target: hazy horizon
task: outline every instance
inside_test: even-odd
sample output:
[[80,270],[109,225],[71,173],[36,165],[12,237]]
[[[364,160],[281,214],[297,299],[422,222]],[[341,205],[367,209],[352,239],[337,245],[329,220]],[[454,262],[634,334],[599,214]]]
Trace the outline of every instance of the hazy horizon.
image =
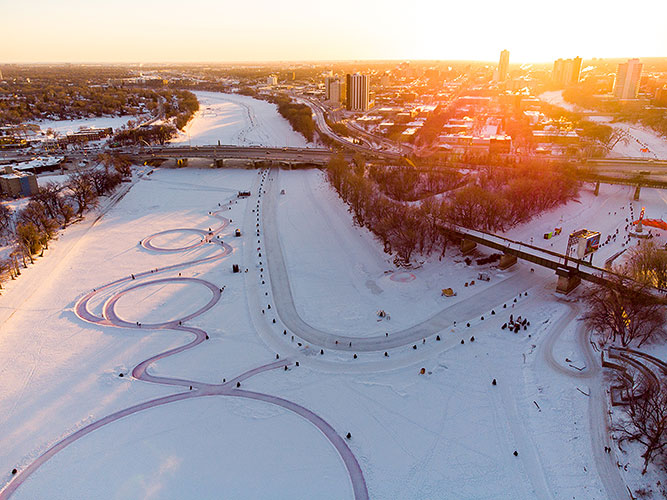
[[481,0],[474,5],[446,5],[441,2],[417,1],[407,7],[396,0],[361,2],[342,0],[336,4],[312,5],[305,0],[289,0],[280,4],[266,0],[242,4],[194,0],[188,4],[174,0],[135,2],[119,0],[113,4],[93,4],[79,0],[52,2],[38,0],[9,6],[9,2],[0,0],[6,11],[5,46],[0,61],[5,64],[56,63],[148,64],[155,63],[248,63],[419,60],[495,62],[501,49],[509,49],[512,63],[547,63],[561,57],[604,58],[667,57],[667,32],[662,28],[667,15],[667,2],[658,5],[648,0],[638,0],[629,11],[625,2],[614,0],[605,4],[604,9],[572,0],[565,0],[558,5],[537,6],[525,0],[502,4]]

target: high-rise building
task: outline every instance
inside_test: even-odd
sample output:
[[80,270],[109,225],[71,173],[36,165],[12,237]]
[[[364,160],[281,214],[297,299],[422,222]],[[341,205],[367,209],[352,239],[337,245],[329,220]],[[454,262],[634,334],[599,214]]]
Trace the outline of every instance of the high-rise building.
[[572,59],[559,59],[554,62],[552,75],[552,79],[558,86],[566,86],[578,84],[581,73],[582,60],[579,56]]
[[500,57],[497,70],[497,81],[502,82],[506,80],[508,75],[509,63],[509,55],[510,55],[508,50],[504,50],[500,52]]
[[342,96],[342,92],[343,84],[340,78],[331,76],[325,79],[325,94],[326,100],[336,104],[341,102]]
[[4,80],[3,79],[2,72],[0,69],[0,81]]
[[271,75],[267,77],[267,85],[272,86],[273,86],[277,85],[278,81],[277,76],[275,75]]
[[643,64],[639,62],[639,59],[630,59],[625,63],[620,63],[617,70],[615,84],[614,82],[613,95],[619,99],[636,99],[637,97]]
[[369,107],[370,86],[369,81],[370,79],[368,75],[356,74],[352,75],[347,73],[346,78],[346,101],[347,109],[351,111],[367,111]]
[[659,88],[657,89],[655,95],[655,104],[656,106],[667,107],[667,85],[663,86],[665,87]]

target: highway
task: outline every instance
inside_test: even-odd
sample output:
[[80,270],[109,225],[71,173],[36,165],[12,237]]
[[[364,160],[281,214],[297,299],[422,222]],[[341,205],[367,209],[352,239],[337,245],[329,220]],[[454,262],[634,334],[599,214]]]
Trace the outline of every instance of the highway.
[[[387,155],[391,158],[395,158],[412,154],[412,149],[408,147],[382,137],[371,134],[362,129],[352,121],[347,123],[348,128],[352,128],[356,134],[360,135],[365,145],[354,144],[344,138],[340,137],[331,129],[326,121],[327,111],[319,101],[302,96],[291,94],[294,99],[301,103],[309,106],[313,112],[316,125],[319,131],[338,143],[356,150],[360,152],[372,155]],[[380,145],[380,149],[374,145],[376,144]]]
[[[407,154],[412,153],[406,148],[400,152],[379,149],[368,144],[365,145],[355,144],[346,139],[339,136],[331,129],[326,121],[326,111],[320,103],[302,96],[290,94],[295,100],[310,107],[314,117],[316,126],[319,132],[327,136],[339,145],[353,150],[357,152],[379,158],[392,160],[399,159]],[[383,138],[379,138],[368,133],[364,132],[363,136],[368,139],[378,142],[388,149],[393,149],[395,145]]]

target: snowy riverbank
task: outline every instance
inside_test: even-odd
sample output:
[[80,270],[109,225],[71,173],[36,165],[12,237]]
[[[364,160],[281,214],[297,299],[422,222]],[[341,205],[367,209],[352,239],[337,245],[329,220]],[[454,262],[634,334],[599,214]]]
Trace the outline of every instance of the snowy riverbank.
[[[655,131],[637,124],[622,122],[612,122],[613,118],[600,113],[600,116],[588,116],[587,118],[592,121],[603,122],[616,129],[623,130],[627,135],[627,141],[620,141],[614,146],[608,156],[612,157],[653,158],[667,159],[667,138],[659,136]],[[562,95],[562,91],[549,91],[539,95],[538,98],[550,104],[561,107],[572,112],[588,112],[588,110],[572,104],[564,100]]]

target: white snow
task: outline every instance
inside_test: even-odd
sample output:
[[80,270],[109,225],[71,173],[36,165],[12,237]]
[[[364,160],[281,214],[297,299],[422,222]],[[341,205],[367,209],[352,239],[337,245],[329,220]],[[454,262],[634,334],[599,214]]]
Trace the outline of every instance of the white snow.
[[[615,254],[638,244],[637,239],[629,237],[628,227],[630,222],[639,218],[641,209],[645,207],[645,218],[667,220],[667,191],[655,189],[642,188],[639,201],[633,201],[635,187],[601,184],[599,196],[594,196],[594,184],[585,184],[580,193],[579,199],[540,215],[529,221],[507,231],[504,235],[509,238],[560,253],[565,255],[569,234],[580,229],[587,229],[601,232],[601,248],[593,255],[593,264],[599,267],[604,267],[605,261]],[[646,232],[650,231],[655,237],[654,241],[661,246],[667,243],[667,231],[646,226]],[[545,240],[542,235],[553,230],[557,227],[562,227],[562,234]],[[614,264],[623,260],[621,256]],[[607,242],[608,235],[613,237]]]
[[70,133],[78,132],[82,128],[106,128],[111,127],[115,130],[127,124],[130,120],[134,121],[141,120],[140,116],[125,115],[123,116],[111,116],[88,118],[69,120],[40,120],[36,122],[44,133],[50,128],[62,135],[66,135]]
[[[216,383],[279,359],[299,361],[300,367],[266,371],[243,381],[243,390],[279,396],[307,408],[329,423],[340,437],[352,433],[348,444],[360,465],[371,499],[473,498],[515,499],[620,498],[613,458],[599,453],[604,445],[594,434],[600,422],[584,392],[603,386],[598,372],[583,380],[553,368],[569,355],[577,364],[587,363],[576,334],[578,305],[555,296],[553,273],[521,263],[503,273],[490,266],[466,265],[457,250],[449,248],[444,261],[429,256],[406,283],[389,279],[397,270],[368,231],[352,225],[351,216],[318,170],[273,172],[264,186],[270,196],[278,192],[276,213],[263,213],[259,239],[256,235],[256,207],[260,176],[253,170],[155,169],[154,175],[144,177],[96,223],[96,213],[66,230],[43,257],[3,290],[0,306],[0,491],[10,480],[12,467],[22,471],[54,442],[112,412],[184,389],[134,379],[128,372],[144,359],[192,340],[192,334],[173,330],[126,329],[85,323],[74,314],[74,304],[82,295],[106,283],[149,269],[160,269],[156,277],[197,277],[226,288],[216,306],[186,324],[207,331],[210,339],[182,353],[158,361],[147,370],[152,375]],[[340,456],[321,432],[305,420],[272,404],[233,397],[211,396],[150,408],[102,427],[62,450],[33,473],[11,498],[186,498],[196,492],[200,498],[352,498],[352,485]],[[381,352],[353,353],[303,345],[286,335],[271,287],[260,283],[274,278],[257,249],[265,252],[264,229],[275,218],[296,308],[305,322],[332,334],[364,338],[398,332],[453,306],[461,313],[456,323],[443,323],[440,343],[433,338]],[[172,284],[135,289],[117,303],[118,314],[129,321],[160,321],[192,312],[210,298],[206,289]],[[628,203],[629,191],[604,190],[605,199],[585,192],[580,203],[574,202],[508,234],[523,240],[565,219],[563,233],[586,222],[590,229],[617,227],[619,218],[606,213]],[[220,214],[233,220],[219,235],[234,251],[225,258],[164,272],[165,266],[217,254],[211,243],[185,252],[157,253],[140,248],[138,241],[161,230],[216,227],[220,223],[208,212],[228,208]],[[154,238],[153,244],[172,248],[193,243],[191,231]],[[510,315],[528,317],[532,326],[516,335],[500,328]],[[645,189],[647,210],[665,211],[665,194]],[[492,280],[465,287],[481,270],[489,273]],[[459,293],[455,298],[441,298],[439,289],[451,286]],[[238,189],[254,192],[248,200],[236,200]],[[110,292],[90,304],[98,313]],[[377,321],[377,309],[389,311],[392,319]],[[250,271],[232,274],[233,262]],[[240,239],[232,235],[237,227],[244,233]],[[546,343],[553,340],[553,360]]]
[[294,131],[288,121],[279,114],[275,104],[238,94],[198,91],[194,91],[201,107],[185,128],[171,144],[190,144],[194,146],[211,145],[224,145],[286,147],[315,147],[313,143],[308,143],[304,137]]
[[[659,136],[657,133],[640,125],[622,122],[609,122],[608,125],[616,129],[622,130],[628,134],[627,141],[618,142],[611,151],[609,156],[614,157],[650,158],[667,159],[667,138]],[[606,118],[604,117],[590,117],[593,118]]]
[[577,106],[564,100],[562,93],[562,90],[557,90],[555,91],[548,91],[543,93],[538,96],[538,98],[552,105],[560,107],[565,109],[571,112],[584,111],[584,109]]

